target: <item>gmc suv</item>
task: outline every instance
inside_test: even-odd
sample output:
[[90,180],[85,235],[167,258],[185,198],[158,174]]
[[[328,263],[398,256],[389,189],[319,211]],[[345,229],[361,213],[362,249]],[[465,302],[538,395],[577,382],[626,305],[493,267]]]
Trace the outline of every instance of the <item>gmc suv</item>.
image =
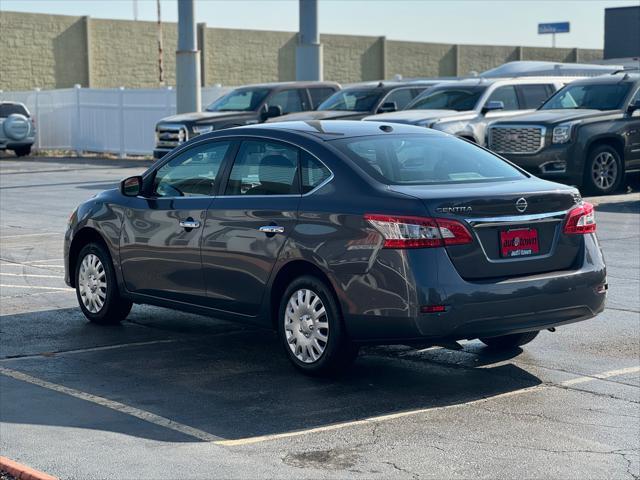
[[627,171],[640,170],[640,76],[636,73],[618,73],[576,81],[560,90],[535,112],[505,121],[498,121],[489,126],[487,143],[489,148],[536,175],[582,187],[591,193],[608,194],[618,189]]
[[340,85],[333,82],[284,82],[252,85],[235,89],[210,104],[204,111],[170,116],[163,119],[156,125],[156,147],[154,157],[159,158],[191,138],[204,133],[231,127],[261,123],[271,118],[290,113],[315,109],[328,97],[340,89]]
[[367,120],[411,124],[443,131],[480,144],[484,143],[486,127],[491,120],[522,114],[536,109],[552,94],[566,83],[572,81],[574,77],[529,77],[506,79],[468,79],[442,83],[426,91],[403,110],[395,113],[386,113],[363,118]]

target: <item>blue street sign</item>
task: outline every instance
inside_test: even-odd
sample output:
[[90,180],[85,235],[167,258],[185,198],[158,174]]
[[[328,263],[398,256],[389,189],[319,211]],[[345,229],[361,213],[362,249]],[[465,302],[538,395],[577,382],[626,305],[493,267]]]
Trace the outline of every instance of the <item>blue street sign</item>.
[[538,24],[538,34],[547,34],[566,33],[570,32],[570,22],[557,22],[555,23],[542,23]]

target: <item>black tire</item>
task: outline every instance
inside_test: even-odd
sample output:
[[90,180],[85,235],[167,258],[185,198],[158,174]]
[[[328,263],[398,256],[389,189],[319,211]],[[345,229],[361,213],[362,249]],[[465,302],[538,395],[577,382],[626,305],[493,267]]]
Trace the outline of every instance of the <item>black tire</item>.
[[[79,305],[83,313],[88,320],[93,323],[105,325],[109,325],[118,324],[126,318],[132,307],[132,301],[122,297],[118,289],[117,281],[110,255],[104,246],[98,243],[89,243],[81,249],[77,259],[75,271],[75,277],[76,293]],[[96,305],[86,305],[82,295],[80,273],[83,266],[83,260],[93,254],[100,262],[103,268],[95,271],[104,272],[104,280],[106,284],[104,291],[104,299],[102,304],[99,309]],[[89,308],[98,309],[92,312]]]
[[17,157],[28,156],[31,152],[31,146],[25,146],[23,147],[19,147],[15,149],[14,150],[15,153]]
[[[301,276],[292,281],[282,295],[277,319],[278,331],[285,353],[291,362],[301,371],[310,375],[332,375],[346,371],[358,355],[358,346],[351,342],[347,336],[337,302],[331,290],[323,281],[313,276]],[[305,340],[303,331],[296,328],[294,333],[294,323],[287,323],[291,328],[285,328],[285,316],[290,299],[293,293],[306,290],[312,293],[311,298],[313,303],[314,295],[318,297],[326,312],[317,322],[312,319],[306,320],[312,325],[311,330],[306,333],[312,336],[307,338],[307,342],[313,341],[313,335],[326,334],[327,339],[324,343],[324,349],[316,359],[306,362],[296,356],[290,345],[297,349]],[[295,337],[296,343],[289,342],[288,338]],[[329,324],[326,330],[322,327],[324,323]],[[322,310],[316,305],[314,309]],[[322,340],[318,340],[319,344],[323,344]],[[299,355],[305,355],[301,351]]]
[[[584,188],[588,193],[596,195],[605,195],[613,193],[619,189],[624,177],[624,167],[619,153],[616,149],[609,145],[600,145],[589,152],[585,165],[584,178]],[[604,161],[609,168],[604,168]]]
[[483,338],[479,338],[483,343],[493,350],[511,350],[529,343],[536,338],[540,331],[534,331],[532,332],[527,332],[516,334],[502,336]]

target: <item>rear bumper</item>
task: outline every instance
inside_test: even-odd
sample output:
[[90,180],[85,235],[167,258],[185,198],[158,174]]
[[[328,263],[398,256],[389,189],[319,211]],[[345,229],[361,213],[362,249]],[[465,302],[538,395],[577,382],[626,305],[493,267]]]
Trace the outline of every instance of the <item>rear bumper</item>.
[[[409,265],[422,265],[421,269],[413,268],[413,283],[409,282],[404,288],[406,294],[395,310],[375,310],[376,297],[374,291],[362,311],[344,315],[348,332],[355,341],[378,343],[400,343],[409,341],[450,340],[471,339],[486,336],[497,336],[544,329],[591,318],[604,309],[606,293],[599,293],[596,289],[606,283],[606,269],[595,235],[586,235],[582,265],[577,270],[557,272],[490,282],[470,282],[460,278],[444,249],[423,249],[405,253]],[[421,305],[446,305],[446,311],[441,313],[420,313]],[[401,294],[399,288],[395,298]]]

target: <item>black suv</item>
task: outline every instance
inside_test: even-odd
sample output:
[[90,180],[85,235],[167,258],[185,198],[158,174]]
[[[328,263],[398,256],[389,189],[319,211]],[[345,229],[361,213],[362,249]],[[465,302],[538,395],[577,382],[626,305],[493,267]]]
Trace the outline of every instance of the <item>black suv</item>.
[[271,118],[294,112],[314,110],[328,97],[341,88],[339,84],[332,82],[283,82],[251,85],[235,89],[211,103],[204,111],[170,116],[163,119],[156,124],[156,147],[154,157],[159,158],[191,138],[204,133],[231,127],[261,123]]
[[338,91],[321,103],[315,111],[294,113],[271,119],[268,122],[322,120],[359,120],[368,115],[390,112],[403,109],[425,90],[439,83],[441,80],[425,80],[427,81],[397,82],[377,82],[357,85]]
[[640,74],[623,72],[571,82],[545,102],[536,112],[519,116],[509,120],[497,121],[489,127],[487,142],[488,147],[536,175],[579,186],[593,194],[608,194],[618,189],[628,171],[640,170]]

